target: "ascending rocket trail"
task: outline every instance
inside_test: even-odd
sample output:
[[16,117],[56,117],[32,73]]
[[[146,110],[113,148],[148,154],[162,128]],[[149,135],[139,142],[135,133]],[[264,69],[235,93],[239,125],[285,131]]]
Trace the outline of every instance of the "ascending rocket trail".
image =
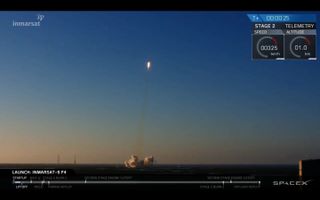
[[151,62],[149,61],[147,61],[146,66],[147,71],[144,76],[144,86],[143,101],[141,115],[139,126],[138,135],[136,145],[136,155],[140,156],[142,157],[144,153],[144,136],[146,116],[148,106],[149,96],[149,85],[148,76],[151,69]]

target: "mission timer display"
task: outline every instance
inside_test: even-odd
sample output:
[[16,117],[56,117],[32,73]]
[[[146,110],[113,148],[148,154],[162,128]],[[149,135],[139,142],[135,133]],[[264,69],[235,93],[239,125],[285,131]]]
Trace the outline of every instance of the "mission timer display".
[[315,60],[317,59],[316,54],[316,15],[310,14],[248,14],[249,19],[253,22],[252,27],[252,59],[264,59],[281,60],[292,59]]

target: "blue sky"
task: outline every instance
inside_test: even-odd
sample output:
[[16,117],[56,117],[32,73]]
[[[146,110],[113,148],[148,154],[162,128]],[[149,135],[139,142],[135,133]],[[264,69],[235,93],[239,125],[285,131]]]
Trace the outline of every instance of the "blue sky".
[[0,151],[9,153],[0,153],[0,162],[55,162],[56,155],[60,153],[62,161],[72,162],[73,154],[77,154],[80,162],[101,162],[114,163],[121,162],[134,152],[134,144],[139,133],[139,126],[143,104],[146,72],[144,63],[151,59],[154,67],[148,75],[148,102],[145,120],[145,154],[152,154],[161,163],[295,163],[300,159],[319,157],[320,127],[320,78],[319,61],[252,61],[251,56],[251,23],[244,12],[59,12],[39,12],[46,16],[40,27],[12,27],[12,21],[34,21],[38,12],[0,12],[0,32],[1,38],[0,53]]

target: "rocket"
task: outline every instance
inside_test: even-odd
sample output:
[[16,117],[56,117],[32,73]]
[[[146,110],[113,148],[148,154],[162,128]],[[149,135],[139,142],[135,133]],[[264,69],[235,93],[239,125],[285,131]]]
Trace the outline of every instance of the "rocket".
[[151,71],[151,67],[152,67],[151,61],[147,61],[146,64],[147,71]]

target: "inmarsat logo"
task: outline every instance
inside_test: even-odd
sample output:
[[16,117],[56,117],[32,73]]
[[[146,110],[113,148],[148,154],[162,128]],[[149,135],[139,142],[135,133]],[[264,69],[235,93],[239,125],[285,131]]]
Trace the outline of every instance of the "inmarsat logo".
[[273,186],[308,186],[309,184],[312,180],[309,180],[305,181],[273,181]]
[[35,21],[17,21],[13,20],[12,25],[14,27],[39,27],[41,26],[41,22],[44,20],[45,16],[45,15],[38,14],[37,16],[36,14],[36,18]]

